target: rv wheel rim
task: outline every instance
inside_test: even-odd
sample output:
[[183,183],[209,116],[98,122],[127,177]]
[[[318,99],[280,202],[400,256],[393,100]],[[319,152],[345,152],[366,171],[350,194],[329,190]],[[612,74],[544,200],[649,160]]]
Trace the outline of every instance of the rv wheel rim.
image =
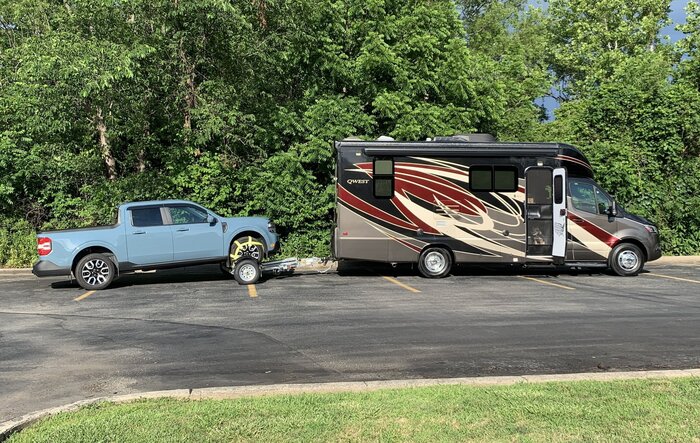
[[83,280],[92,286],[100,285],[107,281],[110,273],[109,266],[102,260],[96,258],[85,263],[82,269],[81,273]]
[[618,264],[625,270],[630,271],[635,269],[638,265],[639,259],[636,253],[632,251],[623,251],[618,258]]
[[431,252],[426,255],[425,260],[425,265],[429,272],[437,274],[445,270],[446,262],[444,255],[438,252]]
[[243,281],[251,281],[255,278],[256,272],[256,270],[254,266],[250,264],[244,264],[239,270],[239,275]]

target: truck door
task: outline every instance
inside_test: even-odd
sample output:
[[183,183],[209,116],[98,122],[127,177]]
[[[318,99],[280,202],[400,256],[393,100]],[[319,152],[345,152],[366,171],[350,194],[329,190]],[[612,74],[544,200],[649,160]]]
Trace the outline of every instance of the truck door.
[[128,261],[136,265],[148,265],[173,261],[173,239],[170,225],[165,225],[163,213],[166,209],[161,206],[144,206],[128,208],[129,220],[126,221],[126,239],[128,254]]
[[167,206],[172,224],[174,256],[174,261],[193,261],[213,258],[224,257],[224,248],[223,231],[219,221],[211,224],[207,222],[208,213],[203,209],[193,205],[181,204],[172,204]]

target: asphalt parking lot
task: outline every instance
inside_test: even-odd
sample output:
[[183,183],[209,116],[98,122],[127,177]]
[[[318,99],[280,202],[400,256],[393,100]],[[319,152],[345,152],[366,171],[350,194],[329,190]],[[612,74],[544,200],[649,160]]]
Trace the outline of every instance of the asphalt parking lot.
[[627,279],[597,272],[516,271],[506,268],[463,268],[447,279],[426,280],[405,269],[368,265],[338,273],[307,274],[268,279],[248,288],[222,276],[217,268],[202,267],[124,276],[111,289],[88,293],[74,284],[58,279],[38,279],[32,276],[0,275],[0,422],[28,412],[91,397],[151,390],[256,384],[450,377],[655,369],[700,368],[700,272],[697,265],[650,265],[643,275]]

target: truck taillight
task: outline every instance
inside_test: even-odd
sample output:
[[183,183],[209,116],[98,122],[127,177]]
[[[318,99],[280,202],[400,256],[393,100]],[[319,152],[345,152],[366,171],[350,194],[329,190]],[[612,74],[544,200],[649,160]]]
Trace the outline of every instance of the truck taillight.
[[52,250],[52,243],[50,238],[44,237],[39,237],[37,241],[37,251],[40,256],[45,256],[49,254]]

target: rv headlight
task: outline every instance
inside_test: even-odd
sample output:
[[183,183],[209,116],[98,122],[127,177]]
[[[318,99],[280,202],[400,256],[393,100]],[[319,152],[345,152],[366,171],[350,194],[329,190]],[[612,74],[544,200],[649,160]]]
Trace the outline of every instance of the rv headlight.
[[658,233],[658,230],[656,226],[652,225],[644,225],[644,227],[649,233],[656,234]]

